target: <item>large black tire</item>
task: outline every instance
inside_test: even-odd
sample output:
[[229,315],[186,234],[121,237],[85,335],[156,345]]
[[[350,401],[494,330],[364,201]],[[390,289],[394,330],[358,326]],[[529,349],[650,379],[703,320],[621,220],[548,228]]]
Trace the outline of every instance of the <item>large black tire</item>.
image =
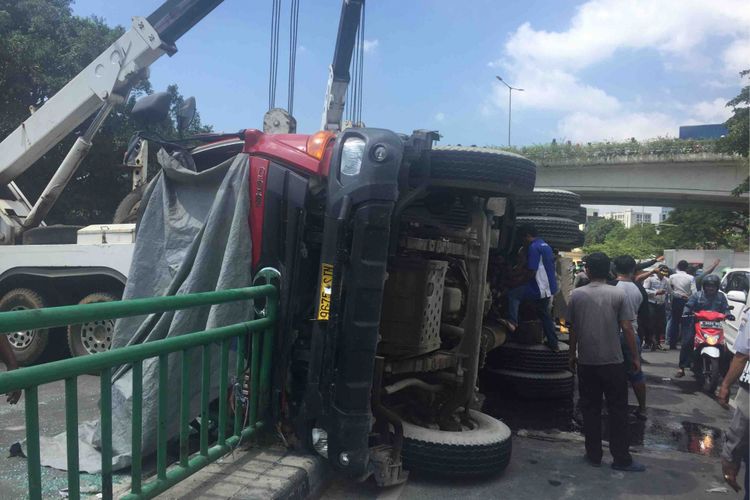
[[580,208],[581,198],[578,194],[568,191],[552,189],[535,189],[532,193],[518,197],[516,212],[519,215],[538,215],[560,217],[578,218],[580,213]]
[[[47,347],[49,328],[27,330],[9,333],[7,337],[15,355],[17,363],[21,366],[30,365],[40,357]],[[47,301],[38,293],[33,290],[25,288],[17,288],[9,291],[0,300],[0,312],[39,309],[47,307]]]
[[710,363],[710,371],[704,374],[703,391],[710,395],[714,395],[715,392],[718,385],[720,375],[719,364],[719,358],[711,358]]
[[403,421],[404,440],[402,452],[404,467],[408,470],[443,476],[460,477],[468,477],[498,474],[506,468],[510,460],[512,447],[511,431],[506,425],[494,418],[474,410],[470,410],[470,418],[477,427],[459,432],[442,431],[422,427]]
[[548,373],[535,373],[504,369],[486,368],[484,372],[484,378],[488,388],[501,393],[511,394],[523,399],[558,399],[569,398],[573,395],[574,383],[573,374],[569,371],[560,371]]
[[535,183],[536,175],[536,166],[534,162],[517,154],[490,148],[450,146],[439,146],[430,151],[430,171],[429,175],[432,179],[450,181],[458,183],[465,182],[475,184],[478,189],[501,193],[527,193],[532,191]]
[[113,217],[113,223],[118,224],[133,223],[137,222],[138,212],[145,188],[145,184],[141,184],[138,188],[128,193],[119,204]]
[[84,226],[66,225],[52,225],[50,226],[33,228],[24,232],[22,236],[23,245],[61,244],[77,244],[77,232]]
[[[67,329],[67,340],[71,355],[74,357],[109,351],[114,330],[114,320],[100,320],[81,324],[69,325]],[[110,293],[99,292],[86,295],[78,304],[86,304],[115,301],[119,299]]]
[[529,224],[534,225],[540,237],[556,250],[566,251],[579,246],[583,243],[583,233],[578,229],[579,223],[568,218],[556,217],[530,216],[520,216],[516,218],[516,225]]
[[567,369],[569,362],[569,346],[563,342],[559,343],[560,352],[554,352],[544,345],[525,345],[507,341],[505,344],[495,349],[488,354],[487,365],[492,368],[523,371],[527,372],[544,373],[559,372]]

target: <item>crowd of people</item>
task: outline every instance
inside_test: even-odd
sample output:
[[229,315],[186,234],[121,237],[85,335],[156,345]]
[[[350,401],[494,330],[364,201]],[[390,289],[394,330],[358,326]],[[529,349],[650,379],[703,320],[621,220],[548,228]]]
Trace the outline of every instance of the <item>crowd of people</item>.
[[[678,262],[675,270],[670,270],[662,257],[639,263],[630,255],[617,256],[613,259],[601,252],[595,252],[585,258],[574,279],[574,287],[567,304],[570,368],[578,376],[579,405],[583,418],[585,441],[585,461],[598,468],[602,460],[602,401],[606,402],[610,433],[609,447],[613,458],[612,469],[634,472],[644,471],[647,467],[633,460],[629,452],[628,431],[628,383],[632,387],[638,404],[633,416],[646,421],[646,383],[641,367],[641,350],[664,351],[680,349],[679,368],[674,377],[681,378],[692,362],[694,329],[691,323],[693,314],[702,311],[730,312],[725,294],[719,292],[720,279],[713,273],[721,261],[717,260],[705,270],[691,267],[687,261]],[[520,231],[524,247],[519,254],[524,282],[515,284],[508,292],[509,309],[505,324],[511,332],[518,326],[518,308],[522,300],[535,301],[546,315],[541,318],[549,348],[558,351],[557,337],[547,325],[549,298],[557,292],[552,248],[538,236],[533,226],[523,226]],[[730,387],[736,381],[740,382],[734,413],[722,452],[722,465],[725,481],[738,491],[737,475],[741,461],[748,457],[748,385],[750,374],[749,311],[745,311],[735,345],[736,353],[717,396],[717,402],[727,407]],[[747,492],[748,473],[746,469],[745,488]]]

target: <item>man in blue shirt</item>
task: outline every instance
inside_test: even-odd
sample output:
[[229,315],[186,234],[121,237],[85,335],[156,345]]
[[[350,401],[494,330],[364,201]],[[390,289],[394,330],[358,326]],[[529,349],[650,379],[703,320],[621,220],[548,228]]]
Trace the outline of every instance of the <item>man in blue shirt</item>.
[[558,290],[555,272],[555,258],[551,247],[542,239],[538,237],[536,228],[530,224],[525,224],[518,228],[518,235],[522,239],[526,252],[526,263],[524,271],[525,282],[521,285],[511,289],[507,292],[508,302],[508,318],[504,323],[511,331],[515,330],[519,322],[519,308],[522,301],[527,300],[537,300],[537,307],[548,346],[554,351],[559,351],[558,342],[549,308],[549,300]]

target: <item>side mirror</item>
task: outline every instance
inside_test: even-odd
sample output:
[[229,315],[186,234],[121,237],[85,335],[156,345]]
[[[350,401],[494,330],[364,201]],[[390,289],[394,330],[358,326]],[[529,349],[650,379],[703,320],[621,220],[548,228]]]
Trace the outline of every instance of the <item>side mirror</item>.
[[169,93],[165,92],[161,92],[145,96],[138,100],[132,108],[131,115],[134,119],[148,123],[154,123],[164,121],[168,116],[171,104],[171,97]]
[[178,131],[182,132],[188,128],[194,119],[196,114],[196,101],[194,97],[186,98],[177,111],[177,125]]
[[727,299],[734,302],[739,302],[745,304],[747,300],[747,295],[744,291],[736,290],[731,291],[727,292]]

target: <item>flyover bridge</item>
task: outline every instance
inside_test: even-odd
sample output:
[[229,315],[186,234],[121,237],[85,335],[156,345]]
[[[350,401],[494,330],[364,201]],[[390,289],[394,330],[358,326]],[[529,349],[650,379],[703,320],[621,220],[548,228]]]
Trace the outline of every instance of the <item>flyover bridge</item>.
[[578,193],[585,204],[665,206],[671,207],[702,206],[739,210],[748,210],[749,199],[747,193],[739,197],[732,195],[732,191],[749,176],[747,159],[737,156],[716,151],[715,142],[702,141],[685,145],[686,141],[675,140],[670,147],[648,148],[646,143],[634,148],[627,143],[616,148],[601,150],[573,151],[571,146],[537,146],[516,151],[534,160],[538,164],[536,187],[564,189]]

